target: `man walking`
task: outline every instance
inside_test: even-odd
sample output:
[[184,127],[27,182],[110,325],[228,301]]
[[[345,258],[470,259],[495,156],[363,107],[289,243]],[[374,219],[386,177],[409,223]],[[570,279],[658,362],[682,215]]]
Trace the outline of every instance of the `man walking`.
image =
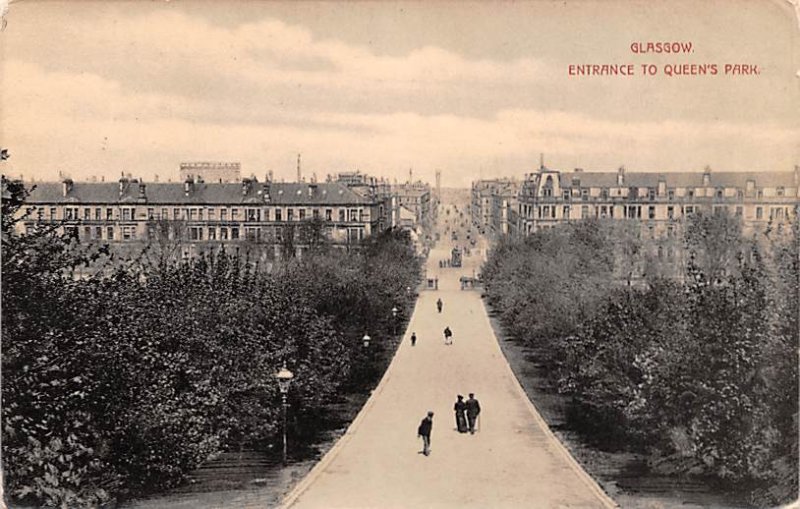
[[442,298],[439,298],[436,303],[437,308],[439,313],[443,312],[442,311],[443,303],[441,299]]
[[417,339],[415,332],[412,332],[411,338],[411,343],[412,347],[416,345],[415,344]]
[[422,453],[427,457],[430,453],[430,446],[432,427],[432,419],[434,415],[433,411],[428,411],[427,416],[423,418],[418,428],[418,437],[421,437],[423,440],[423,449]]
[[452,343],[452,338],[453,334],[448,325],[444,330],[444,334],[445,342],[446,345],[451,345]]
[[471,434],[475,434],[475,424],[481,410],[478,400],[474,398],[474,393],[469,393],[469,398],[466,403],[466,410],[469,430]]

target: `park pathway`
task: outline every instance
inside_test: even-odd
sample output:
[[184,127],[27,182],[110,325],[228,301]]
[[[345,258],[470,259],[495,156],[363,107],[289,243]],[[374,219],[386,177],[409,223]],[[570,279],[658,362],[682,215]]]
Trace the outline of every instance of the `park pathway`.
[[[555,438],[527,398],[507,364],[491,328],[479,292],[460,289],[458,278],[479,271],[480,256],[465,257],[463,268],[438,269],[438,261],[448,256],[450,246],[445,245],[430,252],[428,276],[439,275],[439,291],[422,291],[400,348],[381,382],[348,431],[311,472],[284,498],[283,506],[300,509],[313,508],[592,508],[615,507],[614,503],[578,465]],[[474,392],[482,407],[479,432],[474,435],[457,433],[452,408],[458,394]],[[431,456],[420,455],[421,442],[416,435],[417,426],[428,410],[435,411]],[[454,345],[444,345],[442,332],[446,325],[454,331]],[[441,315],[434,304],[439,297],[445,303]],[[414,348],[408,339],[414,331],[419,338]]]

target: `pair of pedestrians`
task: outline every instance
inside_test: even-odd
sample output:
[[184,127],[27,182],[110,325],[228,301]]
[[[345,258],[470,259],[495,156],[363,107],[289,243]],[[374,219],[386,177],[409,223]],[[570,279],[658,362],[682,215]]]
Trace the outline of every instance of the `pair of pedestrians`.
[[469,432],[474,435],[481,409],[478,401],[475,397],[474,393],[469,393],[469,399],[465,402],[462,395],[457,395],[457,400],[454,407],[457,429],[460,433]]
[[[462,394],[457,396],[457,401],[454,408],[456,416],[457,429],[461,433],[465,433],[468,431],[472,434],[476,432],[479,417],[481,410],[479,402],[475,397],[474,393],[470,393],[468,401],[464,402]],[[431,440],[434,411],[428,411],[426,417],[423,418],[418,427],[417,436],[423,440],[423,450],[419,452],[429,457],[431,450]]]

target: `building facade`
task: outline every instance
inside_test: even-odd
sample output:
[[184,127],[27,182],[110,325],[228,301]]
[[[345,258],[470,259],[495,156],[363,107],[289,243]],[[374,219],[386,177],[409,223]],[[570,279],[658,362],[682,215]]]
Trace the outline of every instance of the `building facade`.
[[520,182],[515,179],[503,178],[501,179],[489,179],[473,182],[471,189],[470,213],[472,222],[482,233],[492,236],[512,235],[516,234],[517,222],[518,198],[520,190]]
[[34,228],[38,222],[59,223],[59,227],[82,242],[103,242],[113,244],[142,243],[161,237],[193,245],[246,243],[273,247],[277,257],[288,244],[299,256],[312,240],[306,238],[310,226],[327,242],[342,247],[358,245],[372,234],[386,228],[382,202],[359,194],[337,182],[315,183],[276,183],[249,178],[236,183],[204,182],[201,178],[187,179],[181,183],[146,183],[137,179],[123,177],[117,183],[90,183],[65,180],[59,183],[37,183],[26,202],[32,213],[19,227],[27,229]]
[[772,224],[779,230],[796,218],[800,183],[800,166],[789,172],[713,172],[707,168],[704,172],[688,173],[627,173],[623,167],[616,172],[585,172],[579,169],[568,173],[544,167],[527,176],[520,189],[518,208],[518,232],[524,235],[568,221],[590,218],[626,219],[638,221],[652,236],[676,234],[679,226],[684,219],[696,213],[718,213],[724,211],[741,218],[746,230],[764,229]]

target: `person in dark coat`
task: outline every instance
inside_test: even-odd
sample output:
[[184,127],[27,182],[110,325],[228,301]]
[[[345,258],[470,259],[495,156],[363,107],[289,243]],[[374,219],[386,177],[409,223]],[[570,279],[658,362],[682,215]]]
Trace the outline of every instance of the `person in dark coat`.
[[432,421],[434,414],[432,411],[428,411],[427,416],[423,418],[418,428],[418,437],[421,437],[423,440],[423,449],[422,454],[428,456],[430,453],[430,448],[432,428]]
[[468,431],[467,424],[466,409],[466,405],[464,401],[462,395],[457,395],[457,401],[454,406],[457,428],[460,433],[465,433]]
[[442,311],[443,303],[441,299],[442,298],[439,298],[436,303],[437,308],[439,313],[443,312]]
[[445,339],[445,344],[449,345],[452,344],[452,338],[453,334],[448,325],[444,330],[443,334]]
[[474,393],[470,393],[469,398],[465,404],[468,423],[470,433],[474,435],[475,429],[475,424],[481,410],[478,400],[474,398]]
[[411,338],[410,338],[412,347],[413,345],[414,347],[417,339],[416,334],[415,332],[412,332]]

